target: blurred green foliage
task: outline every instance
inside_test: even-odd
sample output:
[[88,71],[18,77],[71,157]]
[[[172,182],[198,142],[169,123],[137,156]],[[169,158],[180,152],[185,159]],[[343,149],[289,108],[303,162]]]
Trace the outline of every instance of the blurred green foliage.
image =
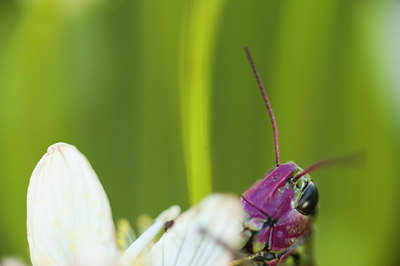
[[97,172],[109,197],[115,219],[125,217],[132,221],[142,213],[154,215],[176,202],[185,208],[209,192],[212,179],[212,191],[241,193],[274,165],[273,137],[265,107],[243,51],[243,45],[249,45],[268,91],[278,123],[282,162],[292,160],[304,167],[320,159],[360,151],[365,151],[365,162],[360,166],[331,168],[312,173],[321,194],[315,241],[316,258],[319,265],[388,265],[398,263],[399,211],[397,194],[400,183],[396,163],[400,149],[398,103],[394,95],[398,90],[399,78],[391,61],[398,52],[395,44],[386,45],[395,26],[391,17],[400,15],[399,3],[394,1],[359,1],[355,0],[297,1],[256,0],[244,1],[173,1],[22,0],[0,1],[0,256],[17,255],[29,260],[26,236],[26,191],[33,168],[51,144],[62,141],[76,145],[88,158]]

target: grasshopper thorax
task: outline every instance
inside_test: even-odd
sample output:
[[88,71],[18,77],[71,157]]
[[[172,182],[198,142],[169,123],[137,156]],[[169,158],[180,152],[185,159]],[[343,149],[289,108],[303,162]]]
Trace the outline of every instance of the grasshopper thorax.
[[294,163],[290,162],[279,166],[261,180],[256,183],[243,193],[241,198],[243,207],[247,215],[244,225],[245,229],[243,233],[247,240],[245,247],[250,253],[256,253],[262,251],[268,252],[274,258],[279,258],[284,255],[288,255],[310,235],[310,233],[318,200],[318,193],[314,184],[308,174],[296,179],[296,175],[304,171]]

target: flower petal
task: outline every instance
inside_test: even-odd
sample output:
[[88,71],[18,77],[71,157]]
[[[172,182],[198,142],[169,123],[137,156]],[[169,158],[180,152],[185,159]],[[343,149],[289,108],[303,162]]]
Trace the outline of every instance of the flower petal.
[[142,234],[139,237],[125,252],[122,259],[125,265],[138,265],[144,262],[139,262],[138,256],[144,251],[148,248],[151,248],[151,245],[155,237],[160,233],[164,226],[167,221],[173,220],[180,214],[180,210],[179,206],[174,205],[161,213],[156,219],[153,225],[149,228]]
[[226,195],[220,195],[216,194],[208,197],[192,208],[177,218],[173,225],[152,248],[151,253],[151,265],[229,265],[234,257],[234,250],[239,249],[240,239],[240,234],[242,230],[243,212],[241,208],[237,197]]
[[0,265],[5,266],[28,266],[22,259],[15,257],[5,257],[0,261]]
[[48,148],[48,152],[41,159],[33,172],[28,189],[27,206],[27,219],[28,239],[32,263],[36,265],[112,265],[117,257],[118,253],[115,237],[115,231],[108,199],[94,171],[87,160],[74,146],[63,143],[58,143]]

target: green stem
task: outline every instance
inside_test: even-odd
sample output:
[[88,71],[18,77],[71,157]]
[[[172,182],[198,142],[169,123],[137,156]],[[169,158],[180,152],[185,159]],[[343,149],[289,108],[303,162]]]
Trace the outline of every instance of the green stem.
[[222,5],[223,0],[213,0],[199,1],[193,0],[188,5],[188,12],[183,12],[189,16],[184,17],[183,24],[181,44],[181,88],[182,124],[184,148],[186,168],[190,200],[191,204],[195,203],[212,191],[210,148],[210,86],[212,63],[213,51],[218,19]]

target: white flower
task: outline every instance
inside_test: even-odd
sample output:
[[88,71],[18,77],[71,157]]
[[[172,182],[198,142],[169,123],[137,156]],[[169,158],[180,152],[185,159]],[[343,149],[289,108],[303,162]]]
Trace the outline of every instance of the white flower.
[[154,244],[156,237],[163,231],[165,222],[175,219],[179,214],[179,207],[174,206],[161,213],[152,226],[146,231],[125,251],[120,251],[117,246],[115,235],[115,231],[108,199],[94,171],[84,156],[73,146],[61,142],[50,147],[47,152],[39,162],[32,175],[28,189],[27,206],[27,217],[28,239],[32,261],[33,265],[143,265],[228,265],[233,258],[239,239],[241,228],[242,212],[236,197],[222,195],[211,195],[194,207],[177,218],[171,228]]

